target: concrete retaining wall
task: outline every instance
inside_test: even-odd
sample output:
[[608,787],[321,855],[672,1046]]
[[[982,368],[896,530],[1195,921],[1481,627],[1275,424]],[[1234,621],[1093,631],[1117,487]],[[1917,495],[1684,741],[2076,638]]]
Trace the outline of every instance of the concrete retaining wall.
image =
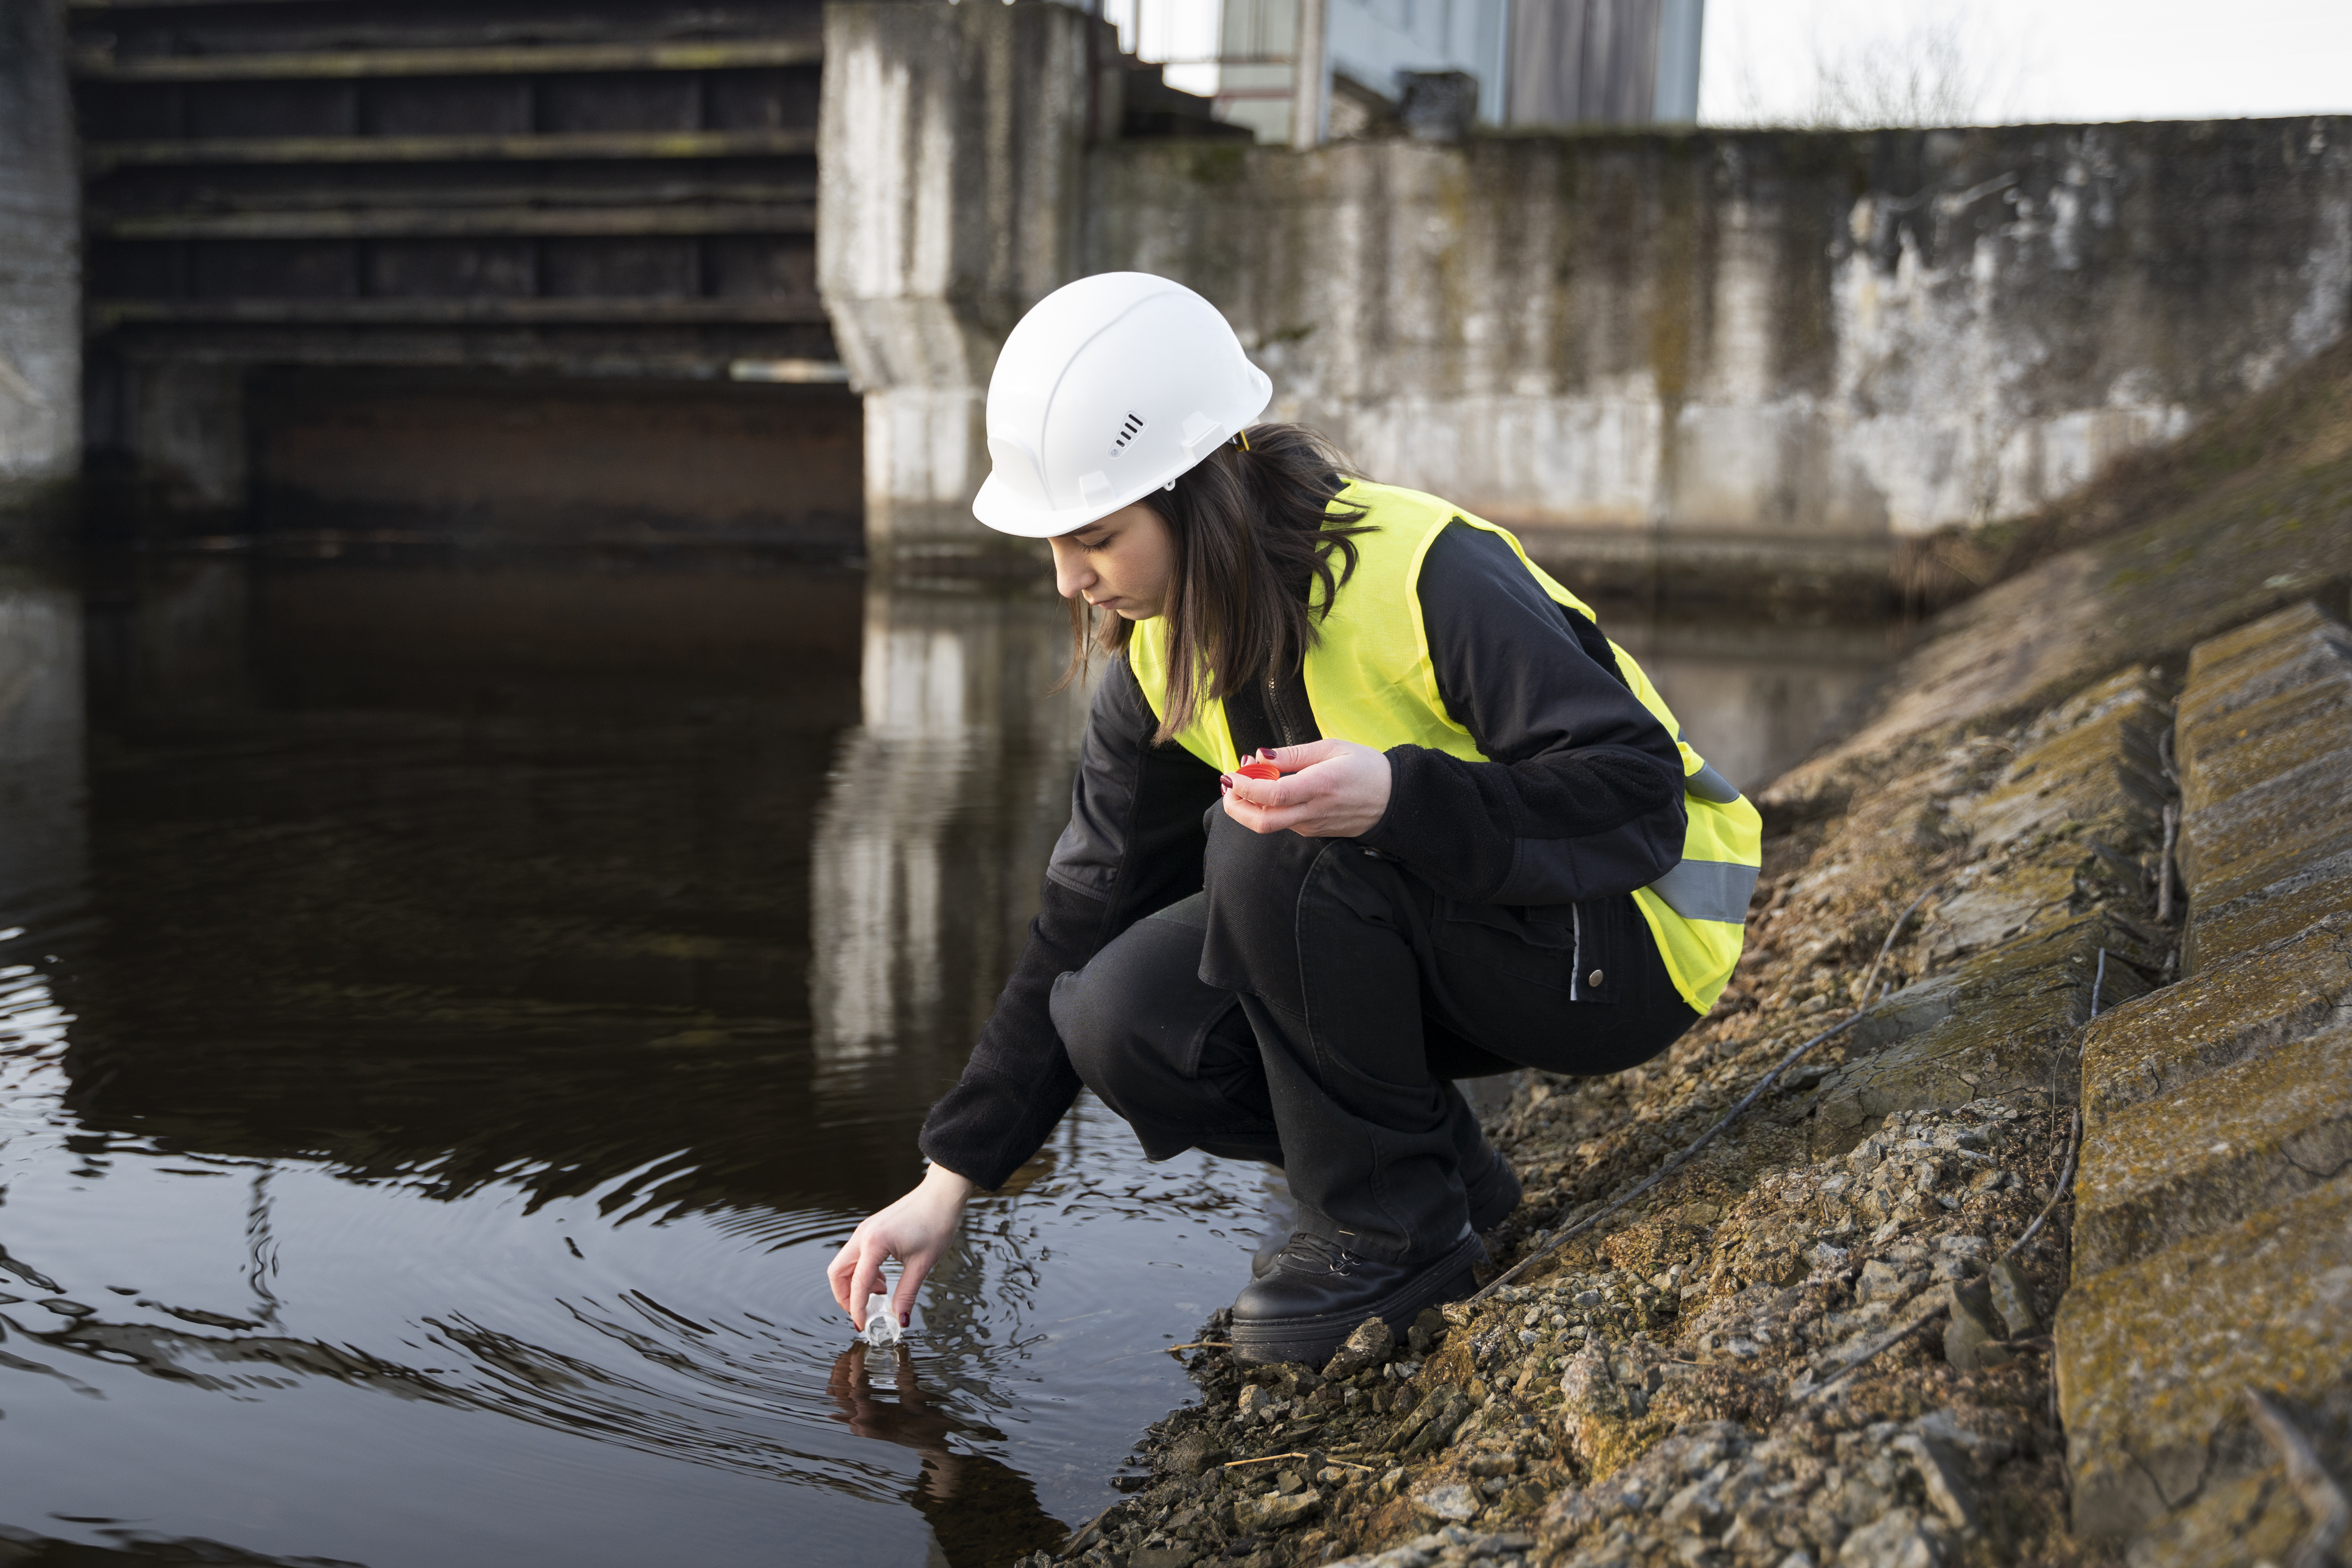
[[62,0],[13,0],[0,8],[0,511],[21,505],[76,474],[79,464],[81,339],[79,192],[65,66]]
[[2076,1190],[2075,1284],[2058,1323],[2059,1370],[2077,1530],[2095,1535],[2144,1535],[2133,1561],[2148,1568],[2224,1568],[2286,1559],[2308,1522],[2247,1412],[2248,1391],[2280,1402],[2284,1417],[2332,1458],[2352,1432],[2352,632],[2307,603],[2198,644],[2176,722],[2184,823],[2180,866],[2190,892],[2184,982],[2116,1008],[2086,1031],[2082,1058],[2084,1152]]
[[2336,339],[2352,311],[2352,119],[1836,133],[1517,134],[1442,145],[1400,140],[1344,142],[1314,152],[1176,141],[1087,143],[1084,26],[1066,9],[857,4],[828,7],[820,282],[867,408],[869,502],[903,541],[979,542],[961,508],[986,470],[977,416],[996,342],[1023,308],[1070,276],[1131,267],[1181,278],[1219,303],[1277,385],[1273,415],[1318,425],[1380,478],[1435,490],[1511,523],[1559,531],[1585,552],[1769,541],[1833,561],[1881,557],[1894,540],[1945,524],[2020,515],[2080,485],[2119,452],[2171,437]]
[[2352,121],[1838,133],[1479,138],[1454,148],[1384,140],[1313,153],[1164,145],[1107,149],[1092,162],[1087,262],[1167,273],[1220,302],[1277,383],[1276,412],[1330,430],[1372,471],[1521,522],[1697,533],[1883,536],[2019,514],[2078,487],[2117,452],[2183,432],[2200,413],[2258,387],[2342,331],[2352,300]]

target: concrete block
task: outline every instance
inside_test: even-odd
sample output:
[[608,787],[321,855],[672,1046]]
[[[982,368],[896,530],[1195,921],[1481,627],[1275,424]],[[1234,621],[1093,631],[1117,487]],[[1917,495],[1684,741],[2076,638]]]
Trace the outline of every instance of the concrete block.
[[2162,805],[2170,793],[2163,779],[2158,747],[2160,736],[2172,721],[2167,695],[2157,677],[2135,668],[2105,679],[2049,713],[2028,732],[2054,731],[2020,754],[1992,789],[1954,807],[1953,816],[1972,830],[1979,846],[1994,847],[2041,833],[2062,833],[2071,826],[2095,830],[2099,839],[2121,849],[2140,847],[2156,829]]
[[2267,1467],[2270,1453],[2244,1417],[2242,1391],[2251,1385],[2308,1403],[2340,1397],[2352,1379],[2352,1180],[2341,1177],[2295,1199],[2135,1264],[2077,1281],[2063,1301],[2056,1331],[2057,1374],[2074,1493],[2074,1527],[2085,1535],[2109,1537],[2136,1532],[2200,1495]]
[[2174,1093],[2241,1060],[2352,1019],[2352,911],[2338,910],[2308,929],[2179,984],[2105,1011],[2084,1033],[2080,1079],[2085,1115],[2095,1122]]
[[2257,890],[2315,861],[2352,848],[2352,750],[2317,757],[2183,818],[2179,863],[2193,900],[2227,901]]
[[[2199,642],[2190,651],[2187,678],[2191,687],[2214,690],[2237,683],[2252,669],[2277,659],[2283,651],[2314,634],[2341,628],[2336,620],[2318,605],[2306,599]],[[2205,700],[2185,694],[2182,704],[2184,717],[2195,718]]]
[[[2286,1479],[2283,1463],[2265,1469],[2209,1485],[2191,1502],[2134,1542],[2126,1558],[2131,1568],[2273,1568],[2286,1562],[2310,1529],[2310,1517]],[[2309,1409],[2297,1409],[2295,1417],[2336,1474],[2344,1473],[2340,1455],[2347,1451],[2352,1422],[2345,1410],[2323,1411],[2315,1422]]]
[[2217,904],[2192,904],[2183,939],[2182,967],[2184,973],[2196,975],[2221,963],[2294,934],[2326,917],[2352,908],[2352,849],[2303,868],[2263,888]]
[[2307,680],[2183,728],[2182,797],[2184,808],[2194,815],[2315,759],[2352,747],[2352,663],[2331,660]]
[[2319,1035],[2275,1046],[2200,1079],[2192,1090],[2086,1115],[2081,1174],[2077,1181],[2074,1269],[2078,1278],[2137,1262],[2169,1246],[2280,1205],[2352,1169],[2352,1020]]
[[2104,911],[2079,916],[2012,940],[1962,963],[1956,970],[1898,992],[1878,1005],[1852,1034],[1848,1062],[1824,1084],[1814,1104],[1808,1137],[1810,1157],[1819,1159],[1851,1149],[1894,1110],[1955,1107],[1985,1096],[2051,1084],[2053,1064],[2088,1017],[2099,950],[2109,951],[2103,994],[2108,1006],[2144,994],[2149,987],[2134,966],[2161,963],[2157,940]]

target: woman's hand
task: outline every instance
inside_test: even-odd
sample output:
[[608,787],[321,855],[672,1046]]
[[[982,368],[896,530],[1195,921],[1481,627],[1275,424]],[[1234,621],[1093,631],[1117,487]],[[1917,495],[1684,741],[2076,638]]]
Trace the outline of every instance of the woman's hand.
[[892,1307],[901,1327],[908,1325],[920,1285],[952,1237],[974,1184],[934,1163],[919,1186],[860,1224],[828,1268],[827,1276],[836,1300],[863,1331],[862,1308],[884,1286],[883,1262],[895,1258],[902,1267]]
[[1385,816],[1391,787],[1391,767],[1384,752],[1358,742],[1323,739],[1302,745],[1262,751],[1259,754],[1285,770],[1280,779],[1262,780],[1232,773],[1223,775],[1224,811],[1235,821],[1261,834],[1287,829],[1309,837],[1354,837],[1370,830]]

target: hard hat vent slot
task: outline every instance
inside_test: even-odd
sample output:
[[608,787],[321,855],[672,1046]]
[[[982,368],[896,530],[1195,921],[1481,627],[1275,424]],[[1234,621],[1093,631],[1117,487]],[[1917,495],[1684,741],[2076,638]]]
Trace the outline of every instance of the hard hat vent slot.
[[1124,417],[1109,450],[1109,457],[1116,458],[1120,456],[1147,423],[1140,415],[1130,411]]

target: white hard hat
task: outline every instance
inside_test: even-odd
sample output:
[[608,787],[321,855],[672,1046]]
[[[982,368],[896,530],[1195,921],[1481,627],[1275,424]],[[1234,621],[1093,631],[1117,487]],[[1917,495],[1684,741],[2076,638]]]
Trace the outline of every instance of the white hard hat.
[[1223,315],[1196,292],[1171,280],[1141,272],[1115,272],[1078,279],[1039,300],[1009,334],[992,376],[985,418],[992,470],[972,504],[978,521],[1002,532],[1035,538],[1071,532],[1167,486],[1255,418],[1271,399],[1271,380],[1248,360]]

